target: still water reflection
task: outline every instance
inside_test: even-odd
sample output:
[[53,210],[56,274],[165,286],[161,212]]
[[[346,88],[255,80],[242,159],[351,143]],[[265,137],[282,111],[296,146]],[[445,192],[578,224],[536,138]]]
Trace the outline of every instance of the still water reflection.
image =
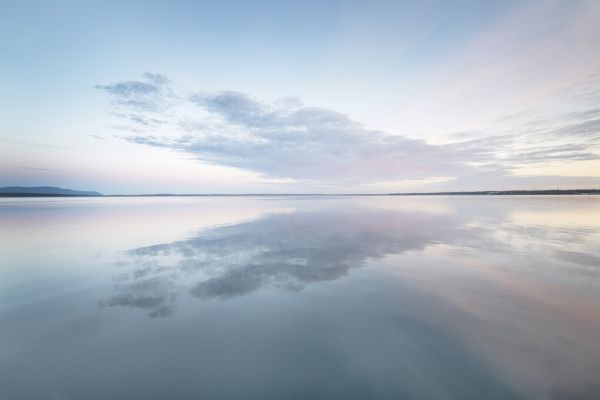
[[572,399],[598,398],[600,386],[600,197],[315,197],[71,199],[5,199],[0,204],[0,399],[57,398],[62,399],[241,398]]

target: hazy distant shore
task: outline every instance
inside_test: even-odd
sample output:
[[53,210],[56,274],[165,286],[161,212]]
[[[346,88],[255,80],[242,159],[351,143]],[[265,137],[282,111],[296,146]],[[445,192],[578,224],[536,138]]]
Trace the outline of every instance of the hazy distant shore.
[[[326,193],[308,193],[304,194],[284,193],[258,193],[236,194],[170,194],[166,193],[160,194],[139,194],[123,195],[119,194],[109,195],[104,195],[98,192],[82,192],[66,189],[44,187],[44,191],[37,191],[35,190],[27,191],[25,187],[23,191],[5,190],[14,188],[0,188],[0,197],[233,197],[256,196],[368,196],[437,196],[460,195],[474,195],[478,196],[491,195],[595,195],[600,194],[600,189],[538,190],[514,190],[492,191],[458,191],[436,192],[422,192],[388,193],[371,194],[349,193],[336,194]],[[51,189],[56,190],[53,193]]]

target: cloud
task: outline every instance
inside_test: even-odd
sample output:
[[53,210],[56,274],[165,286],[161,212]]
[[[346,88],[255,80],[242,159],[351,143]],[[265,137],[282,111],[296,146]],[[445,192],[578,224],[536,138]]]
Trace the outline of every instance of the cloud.
[[587,120],[583,121],[563,127],[557,130],[554,134],[568,137],[575,136],[590,137],[596,139],[596,140],[600,138],[600,117],[595,119]]
[[[158,130],[127,136],[127,140],[134,143],[171,148],[192,155],[205,162],[253,171],[269,177],[332,182],[367,182],[395,179],[416,179],[440,175],[440,171],[452,171],[457,173],[466,167],[463,161],[469,151],[470,157],[477,157],[476,150],[473,145],[461,152],[427,144],[422,140],[390,135],[370,129],[341,113],[323,108],[303,106],[299,99],[289,98],[270,103],[259,101],[246,94],[232,91],[211,92],[198,92],[189,96],[187,102],[195,106],[199,115],[170,115],[166,128],[170,133],[161,135]],[[111,95],[115,103],[123,108],[116,116],[133,123],[139,129],[163,123],[164,119],[136,113],[141,108],[145,111],[157,110],[155,103],[163,103],[161,97],[165,91],[150,83],[128,81],[99,87]]]
[[25,166],[20,168],[24,169],[38,171],[56,171],[56,169],[43,168],[33,167],[29,167]]
[[148,81],[154,84],[159,85],[163,85],[169,83],[169,79],[163,75],[146,72],[143,76]]
[[589,152],[588,146],[583,144],[565,144],[567,145],[550,146],[546,146],[530,151],[519,152],[506,159],[512,162],[530,163],[543,162],[550,160],[556,161],[561,160],[575,161],[578,160],[595,160],[600,159],[600,155],[595,153]]
[[154,112],[159,111],[164,108],[168,100],[174,96],[170,87],[166,86],[168,79],[160,74],[145,73],[144,76],[144,81],[125,81],[104,85],[94,85],[95,88],[108,94],[113,105],[118,108],[123,107],[138,111],[149,111]]
[[327,181],[364,182],[402,178],[419,178],[439,175],[439,171],[459,171],[464,168],[460,152],[448,152],[442,147],[429,145],[423,141],[385,134],[379,131],[369,129],[341,113],[321,108],[263,103],[257,101],[244,94],[233,92],[219,92],[210,94],[196,94],[190,99],[220,119],[219,136],[211,133],[183,137],[169,143],[170,147],[196,155],[204,160],[223,165],[255,171],[273,177]]
[[595,72],[577,80],[570,85],[565,92],[564,96],[568,100],[575,100],[583,103],[596,104],[600,101],[600,72]]
[[549,116],[527,114],[520,116],[515,116],[511,129],[517,132],[507,136],[510,142],[499,153],[499,162],[508,165],[517,165],[523,163],[548,163],[552,162],[598,160],[600,159],[600,109],[595,108]]
[[600,159],[598,148],[600,133],[598,110],[588,110],[556,116],[551,126],[545,119],[533,119],[527,114],[503,120],[513,126],[521,122],[516,131],[496,133],[476,131],[448,136],[452,143],[436,144],[371,129],[345,114],[332,110],[304,105],[299,99],[293,97],[267,102],[237,91],[195,92],[187,96],[177,94],[163,75],[146,73],[143,81],[128,81],[95,86],[109,95],[117,117],[129,124],[123,127],[133,133],[124,137],[128,142],[171,149],[191,156],[203,162],[255,172],[269,178],[283,178],[298,181],[346,185],[408,180],[420,180],[446,176],[451,177],[489,175],[493,171],[497,178],[511,177],[511,171],[522,163],[593,160]]

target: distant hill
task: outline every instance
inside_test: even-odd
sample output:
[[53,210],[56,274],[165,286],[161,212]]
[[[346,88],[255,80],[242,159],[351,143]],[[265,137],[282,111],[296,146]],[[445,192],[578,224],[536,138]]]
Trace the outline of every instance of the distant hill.
[[38,187],[22,187],[16,186],[14,187],[8,187],[0,188],[0,197],[32,196],[102,196],[101,193],[94,191],[80,191],[55,187],[44,186]]

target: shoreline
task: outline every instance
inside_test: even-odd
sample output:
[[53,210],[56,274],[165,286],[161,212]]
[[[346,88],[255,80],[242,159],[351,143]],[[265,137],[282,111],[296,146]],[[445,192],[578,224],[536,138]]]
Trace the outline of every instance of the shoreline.
[[371,194],[351,193],[332,194],[330,193],[308,193],[304,194],[290,193],[258,193],[236,194],[221,194],[217,193],[211,194],[142,194],[123,195],[121,194],[107,195],[61,194],[31,193],[0,193],[0,197],[88,197],[92,198],[103,197],[273,197],[316,196],[330,197],[343,196],[361,196],[365,197],[370,196],[504,196],[545,195],[600,195],[600,189],[582,189],[556,190],[518,190],[496,191],[428,192],[386,193]]

